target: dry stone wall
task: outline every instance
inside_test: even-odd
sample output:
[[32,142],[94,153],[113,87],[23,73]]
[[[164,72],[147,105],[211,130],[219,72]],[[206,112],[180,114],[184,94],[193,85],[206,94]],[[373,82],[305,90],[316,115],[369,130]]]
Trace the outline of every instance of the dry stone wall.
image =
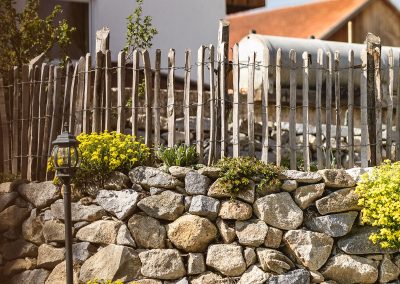
[[[282,184],[281,188],[257,190],[257,183],[251,183],[246,191],[242,192],[234,199],[220,189],[219,168],[205,167],[197,171],[186,168],[171,167],[168,173],[160,169],[148,167],[138,167],[129,172],[129,178],[120,173],[115,173],[105,187],[99,190],[96,197],[75,200],[72,205],[72,214],[74,241],[73,247],[75,283],[85,283],[91,279],[122,280],[126,282],[149,283],[237,283],[244,284],[255,283],[398,283],[400,258],[396,250],[383,250],[369,241],[368,236],[376,229],[360,225],[360,209],[354,189],[361,173],[370,169],[334,170],[323,170],[316,173],[307,173],[296,171],[284,171],[281,176]],[[61,190],[50,182],[36,183],[13,182],[0,184],[0,255],[1,283],[20,284],[65,283],[64,215]]]

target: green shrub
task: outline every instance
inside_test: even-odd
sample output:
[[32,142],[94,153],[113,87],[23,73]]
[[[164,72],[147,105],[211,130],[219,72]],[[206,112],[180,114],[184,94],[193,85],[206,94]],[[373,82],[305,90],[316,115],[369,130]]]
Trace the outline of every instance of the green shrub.
[[177,166],[189,166],[197,164],[198,160],[198,155],[196,151],[196,146],[188,146],[183,144],[181,145],[176,145],[172,147],[167,148],[161,145],[158,150],[156,154],[159,159],[163,162],[166,167]]
[[366,173],[362,175],[361,179],[356,188],[356,192],[360,197],[358,203],[365,208],[362,209],[362,222],[380,228],[379,232],[371,235],[370,238],[374,243],[379,243],[382,248],[400,248],[400,162],[392,163],[386,160],[382,165],[372,170],[370,174]]
[[233,194],[237,193],[241,190],[246,189],[252,179],[253,180],[259,182],[258,188],[263,189],[267,187],[279,187],[282,182],[278,179],[281,168],[271,164],[267,164],[253,157],[239,157],[237,158],[225,158],[219,161],[216,166],[221,168],[220,180],[223,187],[222,189]]
[[[145,164],[150,156],[150,150],[147,146],[130,135],[122,134],[108,131],[101,133],[93,133],[89,134],[83,133],[77,136],[77,140],[80,142],[79,149],[81,160],[81,164],[74,178],[73,183],[79,187],[89,187],[93,185],[103,187],[106,180],[113,171],[119,171],[127,174],[133,167]],[[54,171],[54,166],[51,159],[47,170]]]

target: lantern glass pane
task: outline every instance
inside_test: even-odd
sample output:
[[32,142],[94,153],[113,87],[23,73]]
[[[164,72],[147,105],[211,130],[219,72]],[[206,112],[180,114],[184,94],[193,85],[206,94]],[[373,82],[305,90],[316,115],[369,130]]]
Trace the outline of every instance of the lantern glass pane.
[[75,147],[71,147],[70,149],[71,153],[70,151],[71,159],[71,167],[77,167],[78,165],[78,160],[79,158],[78,153],[78,149]]
[[57,153],[56,154],[57,159],[57,163],[59,167],[70,167],[69,156],[69,147],[61,147],[61,146],[56,149]]

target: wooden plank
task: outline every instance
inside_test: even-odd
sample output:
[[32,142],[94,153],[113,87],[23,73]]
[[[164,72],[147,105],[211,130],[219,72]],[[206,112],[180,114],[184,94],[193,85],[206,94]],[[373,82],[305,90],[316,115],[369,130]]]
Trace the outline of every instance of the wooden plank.
[[101,51],[104,55],[109,48],[110,42],[110,29],[107,27],[102,27],[101,29],[96,31],[96,43],[95,47],[96,49],[96,53],[99,51]]
[[237,43],[233,46],[233,157],[239,157],[240,153],[240,148],[239,125],[239,118],[240,120],[239,109],[240,104],[239,83],[240,70],[239,61],[239,47]]
[[62,130],[62,118],[60,115],[61,112],[63,107],[62,101],[63,97],[61,91],[61,83],[62,75],[61,70],[59,66],[55,66],[54,71],[54,78],[53,99],[52,122],[51,126],[50,137],[50,142],[48,156],[50,156],[52,146],[51,144],[61,132]]
[[382,92],[381,69],[381,51],[380,47],[376,47],[373,52],[374,56],[375,70],[375,77],[376,111],[376,165],[380,165],[382,161]]
[[43,180],[46,176],[47,162],[50,151],[51,145],[50,137],[51,133],[52,118],[53,108],[53,87],[54,81],[53,83],[54,73],[54,66],[50,64],[49,69],[49,77],[47,87],[45,117],[44,125],[43,140],[42,149],[41,164],[39,173],[39,180]]
[[318,49],[317,58],[316,81],[316,136],[317,158],[317,167],[319,170],[324,168],[324,160],[322,148],[322,131],[321,127],[322,123],[321,115],[322,95],[322,85],[323,81],[324,63],[324,53],[322,49]]
[[0,128],[2,132],[1,137],[2,135],[2,159],[1,161],[3,165],[3,173],[5,174],[9,174],[11,169],[10,165],[11,163],[10,149],[11,139],[11,135],[9,122],[7,119],[6,108],[7,108],[6,104],[4,88],[3,79],[0,75],[0,116],[1,128]]
[[188,147],[190,144],[190,87],[191,65],[191,51],[186,49],[185,54],[185,63],[184,84],[184,127],[185,139],[185,143]]
[[78,63],[76,63],[75,66],[72,78],[70,93],[69,108],[68,126],[69,132],[72,133],[75,127],[75,122],[76,102],[77,91],[78,71]]
[[154,143],[155,147],[159,147],[160,143],[161,143],[160,136],[160,80],[161,54],[161,50],[157,48],[156,53],[155,61],[154,94],[153,106],[154,124]]
[[248,66],[248,82],[247,105],[247,109],[248,131],[248,137],[249,141],[248,148],[248,155],[252,157],[255,155],[254,128],[255,119],[254,114],[254,89],[255,67],[255,52],[252,52],[249,57]]
[[367,86],[367,54],[366,50],[362,50],[361,55],[362,66],[362,70],[360,80],[361,110],[361,154],[360,152],[361,160],[361,167],[364,168],[368,167],[368,113],[367,104],[368,98],[367,100],[368,95]]
[[63,101],[62,118],[62,125],[69,121],[70,111],[70,106],[71,86],[73,74],[73,70],[70,70],[74,67],[73,66],[71,62],[67,63],[66,71],[64,87],[64,97]]
[[168,147],[173,147],[175,144],[175,84],[174,79],[175,67],[175,49],[170,49],[168,55],[168,78],[167,85],[168,93],[167,108],[168,130]]
[[40,81],[39,102],[39,113],[38,136],[37,152],[36,169],[37,169],[36,176],[37,180],[41,180],[43,176],[41,173],[42,171],[41,166],[41,162],[43,155],[44,131],[45,124],[46,106],[46,102],[47,98],[46,89],[48,84],[49,72],[49,68],[47,64],[43,62],[42,66],[41,77]]
[[196,135],[196,146],[197,152],[199,156],[199,163],[202,163],[204,159],[204,150],[203,146],[204,138],[204,53],[205,47],[201,46],[198,50],[198,65],[197,84],[198,98],[197,102]]
[[82,123],[82,132],[87,133],[90,131],[90,121],[91,93],[91,77],[92,79],[91,72],[91,54],[87,52],[86,56],[85,65],[85,73],[84,94],[83,110]]
[[21,112],[22,116],[21,125],[21,137],[20,135],[21,141],[21,179],[27,179],[28,155],[28,145],[27,141],[28,137],[29,117],[29,107],[30,103],[29,92],[30,87],[29,80],[29,65],[22,65],[22,75],[21,79],[22,87],[22,97]]
[[87,133],[89,132],[90,126],[90,120],[91,112],[90,114],[91,96],[91,91],[92,73],[91,69],[92,63],[92,57],[89,52],[86,54],[85,71],[85,93],[83,101],[83,106],[82,127],[82,132]]
[[330,169],[332,164],[331,157],[332,150],[331,147],[331,134],[332,112],[332,87],[333,65],[333,58],[331,52],[327,51],[327,62],[328,70],[326,80],[326,131],[325,135],[326,139],[326,149],[325,147],[326,155],[325,159],[326,161],[325,168]]
[[84,57],[82,56],[78,62],[78,74],[77,91],[75,110],[75,127],[73,131],[74,135],[78,135],[82,132],[83,124],[83,113],[84,109],[85,91],[85,69],[86,61]]
[[[397,75],[398,79],[397,88],[397,96],[396,113],[396,156],[396,161],[399,161],[400,159],[400,101],[399,97],[400,99],[399,93],[400,95],[400,70],[398,70],[398,74]],[[400,62],[400,53],[399,55],[399,64]]]
[[19,69],[16,65],[13,69],[13,81],[14,87],[13,92],[14,90],[13,97],[13,109],[12,132],[13,137],[12,140],[12,169],[11,171],[14,176],[18,174],[19,167],[20,145],[19,141],[20,131],[19,123],[20,119],[20,108],[21,110],[20,99],[21,97],[19,83]]
[[349,49],[348,58],[348,115],[348,135],[347,140],[349,147],[348,149],[349,161],[348,167],[353,169],[354,165],[354,51]]
[[132,77],[132,92],[131,97],[132,105],[131,109],[132,115],[132,136],[137,137],[138,133],[138,108],[139,104],[138,97],[139,73],[139,52],[138,50],[134,50],[132,54],[132,68],[133,72]]
[[376,105],[375,101],[377,96],[375,88],[375,68],[374,51],[377,46],[380,50],[381,43],[380,38],[368,32],[366,39],[367,47],[367,86],[368,100],[367,104],[368,108],[368,122],[369,140],[371,160],[371,166],[377,165],[377,156],[376,158],[377,150],[377,139],[376,135],[377,131],[377,124],[376,117],[377,119],[376,110]]
[[335,104],[336,126],[336,150],[335,154],[336,166],[337,168],[341,168],[341,128],[340,107],[340,71],[339,69],[340,55],[338,51],[336,51],[334,55],[334,73],[335,95]]
[[262,108],[261,113],[262,111],[262,151],[261,160],[268,164],[269,139],[268,118],[268,99],[270,86],[269,82],[269,78],[270,52],[267,47],[263,52],[263,62],[264,66],[262,70]]
[[281,128],[281,79],[282,57],[282,51],[280,47],[277,51],[276,58],[276,85],[275,83],[276,91],[276,145],[276,162],[277,166],[281,166],[282,152],[282,146],[281,137],[282,133]]
[[302,56],[303,62],[303,104],[302,108],[303,114],[303,151],[304,171],[310,171],[310,159],[309,136],[309,63],[308,52],[303,52]]
[[152,72],[149,53],[147,50],[142,52],[142,57],[144,65],[145,92],[145,115],[146,119],[145,124],[145,143],[148,147],[152,147],[153,145],[152,133],[153,129],[152,108],[153,104],[152,83]]
[[110,126],[111,120],[111,96],[112,78],[112,74],[111,67],[112,69],[111,55],[111,51],[107,49],[105,56],[105,115],[104,130],[109,131],[111,131],[111,124]]
[[227,118],[228,114],[228,109],[226,104],[227,98],[226,72],[227,53],[227,42],[222,42],[219,47],[219,59],[220,57],[219,64],[219,89],[220,107],[221,129],[220,133],[221,133],[220,137],[221,145],[220,144],[221,150],[221,159],[228,156],[228,126],[228,122]]
[[118,54],[117,85],[117,132],[120,133],[124,133],[125,125],[125,108],[124,110],[125,104],[125,52],[121,50]]
[[31,112],[30,110],[31,115],[30,119],[31,121],[31,125],[29,129],[29,151],[28,149],[29,154],[28,161],[27,176],[28,180],[32,181],[36,180],[37,153],[38,137],[38,125],[39,107],[39,103],[40,73],[39,66],[35,65],[34,70],[32,81],[34,82],[33,87],[31,90]]
[[104,57],[101,51],[98,51],[96,54],[95,71],[93,99],[93,107],[92,128],[92,132],[100,132],[101,130],[101,92],[102,70],[104,58]]
[[290,169],[295,170],[297,169],[296,148],[296,128],[295,130],[296,124],[296,92],[297,88],[296,79],[296,50],[291,49],[289,53],[290,67],[290,101],[289,124],[289,133],[290,155]]
[[[393,120],[393,105],[394,83],[394,61],[393,50],[389,49],[388,55],[389,71],[389,90],[387,98],[387,118],[386,127],[387,131],[386,146],[386,158],[391,160],[392,158],[392,152],[393,136],[392,132]],[[398,97],[400,98],[399,94],[398,92]]]
[[217,124],[217,107],[215,89],[215,82],[214,67],[215,53],[214,46],[210,44],[209,49],[209,61],[208,66],[210,78],[210,141],[208,161],[208,165],[213,164],[216,156],[216,136],[217,128],[216,130]]

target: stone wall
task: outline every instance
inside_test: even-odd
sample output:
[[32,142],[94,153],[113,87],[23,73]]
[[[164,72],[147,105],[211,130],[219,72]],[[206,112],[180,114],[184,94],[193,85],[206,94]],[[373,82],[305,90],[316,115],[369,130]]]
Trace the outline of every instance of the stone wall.
[[[134,280],[138,283],[242,283],[388,283],[398,283],[400,258],[395,251],[381,249],[367,239],[374,228],[360,226],[360,210],[354,188],[362,170],[324,170],[317,173],[306,173],[295,171],[285,171],[281,178],[283,182],[281,188],[257,189],[257,184],[251,183],[248,189],[232,199],[221,190],[217,168],[203,168],[197,171],[186,168],[171,167],[168,174],[159,169],[147,167],[139,167],[132,170],[128,177],[116,172],[104,189],[100,190],[95,198],[83,198],[72,203],[72,212],[74,241],[75,283],[84,283],[91,279],[121,279],[126,282]],[[0,253],[1,283],[21,284],[65,283],[63,204],[60,190],[50,182],[34,183],[15,182],[0,184]]]

